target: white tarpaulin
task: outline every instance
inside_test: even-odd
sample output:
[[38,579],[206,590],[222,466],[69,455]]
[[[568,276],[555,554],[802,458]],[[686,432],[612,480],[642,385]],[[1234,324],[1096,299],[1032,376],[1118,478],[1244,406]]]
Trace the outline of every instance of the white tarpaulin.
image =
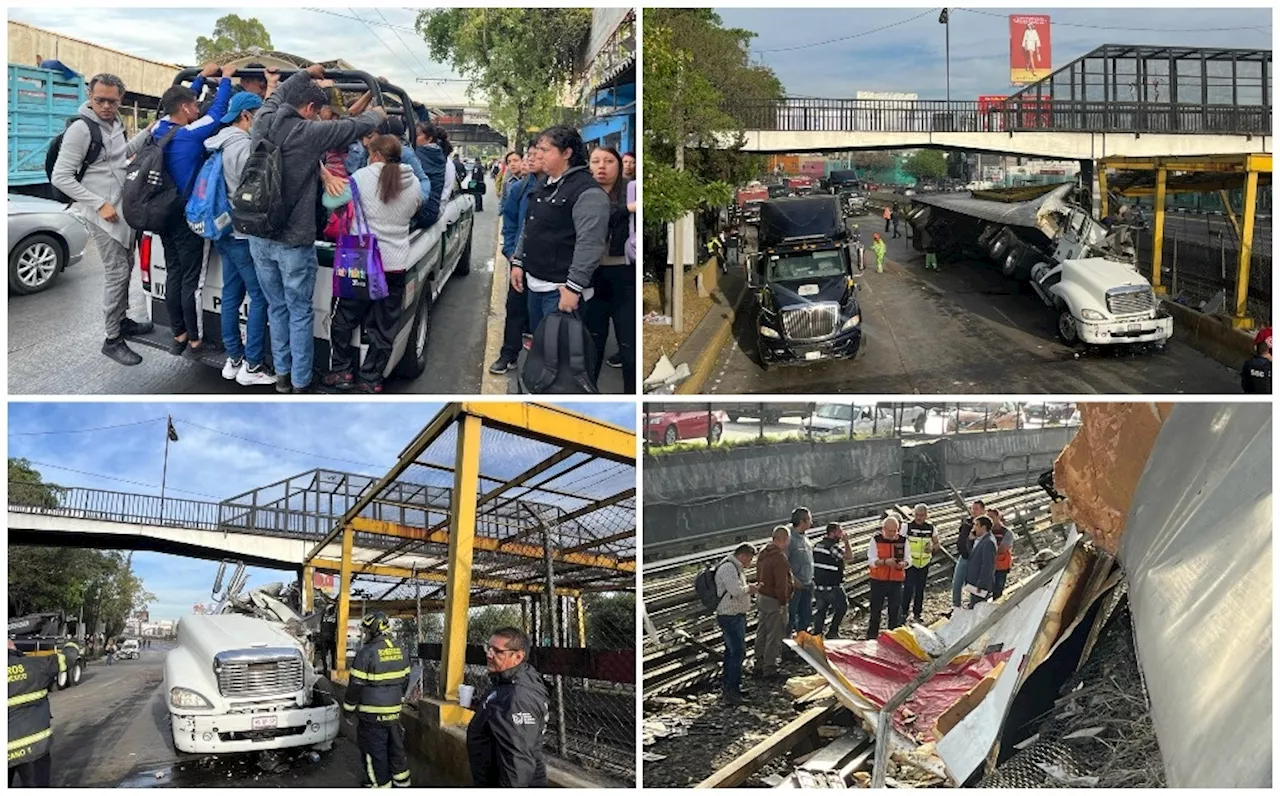
[[1128,578],[1138,657],[1150,695],[1152,714],[1170,787],[1269,787],[1272,782],[1272,409],[1269,403],[1187,403],[1177,405],[1161,430],[1134,497],[1122,537],[1119,557]]

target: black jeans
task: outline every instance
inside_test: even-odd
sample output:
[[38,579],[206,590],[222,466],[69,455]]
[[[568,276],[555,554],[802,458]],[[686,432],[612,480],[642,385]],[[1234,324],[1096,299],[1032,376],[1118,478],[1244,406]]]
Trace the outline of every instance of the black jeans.
[[200,323],[200,309],[196,296],[201,280],[204,263],[204,240],[187,226],[184,213],[178,212],[166,231],[160,237],[164,249],[166,276],[165,289],[165,303],[169,316],[171,328],[175,339],[185,333],[189,342],[201,340]]
[[[389,294],[387,298],[377,301],[344,299],[335,299],[330,333],[331,369],[336,372],[355,373],[359,355],[359,348],[351,342],[355,327],[362,327],[369,344],[364,361],[359,367],[358,380],[375,384],[382,380],[391,356],[397,327],[402,315],[406,276],[404,272],[386,272]],[[413,350],[406,350],[404,356],[413,356]]]
[[[813,631],[814,635],[821,635],[828,639],[834,639],[839,638],[839,630],[848,608],[848,599],[842,587],[837,586],[829,589],[815,587],[816,609]],[[829,631],[824,632],[828,611],[832,612]]]
[[511,362],[515,362],[523,345],[523,335],[532,331],[529,327],[529,317],[527,299],[524,293],[515,292],[508,278],[503,337],[503,342],[500,352],[501,357]]
[[636,315],[635,264],[602,265],[597,268],[592,279],[593,297],[586,305],[584,321],[593,339],[596,350],[596,360],[593,371],[597,381],[604,359],[604,353],[611,319],[622,363],[624,394],[635,394],[635,325]]
[[409,787],[410,777],[405,748],[403,728],[398,718],[388,721],[380,721],[362,716],[357,721],[357,743],[361,756],[361,781],[372,787],[385,787],[388,783],[398,787]]
[[904,621],[909,613],[920,619],[922,614],[923,602],[929,567],[919,568],[913,566],[905,571],[905,579],[901,607],[901,615]]
[[8,783],[10,788],[14,787],[15,779],[21,778],[22,787],[51,787],[51,754],[47,754],[35,760],[9,767]]
[[900,609],[902,591],[902,581],[890,581],[870,580],[870,604],[871,613],[867,639],[875,639],[878,635],[880,630],[881,614],[887,605],[889,615],[889,630],[895,629],[902,624],[901,620]]

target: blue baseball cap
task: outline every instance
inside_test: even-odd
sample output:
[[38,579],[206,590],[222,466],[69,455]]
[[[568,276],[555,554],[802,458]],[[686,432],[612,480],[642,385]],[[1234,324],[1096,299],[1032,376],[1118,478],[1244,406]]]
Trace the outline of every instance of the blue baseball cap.
[[244,111],[255,111],[263,105],[262,99],[254,93],[247,91],[241,91],[232,97],[228,112],[219,120],[224,124],[230,124],[236,121]]

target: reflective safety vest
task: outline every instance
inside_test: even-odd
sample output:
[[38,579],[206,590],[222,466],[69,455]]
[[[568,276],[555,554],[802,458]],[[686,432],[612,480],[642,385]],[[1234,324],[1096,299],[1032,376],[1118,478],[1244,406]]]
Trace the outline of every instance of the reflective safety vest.
[[360,649],[352,664],[343,706],[344,710],[358,712],[365,718],[374,721],[398,721],[404,695],[408,686],[410,674],[410,664],[408,658],[397,644],[387,635],[378,635]]
[[999,526],[991,530],[997,545],[997,553],[995,561],[995,571],[1007,571],[1011,569],[1012,561],[1012,555],[1011,546],[1006,549],[1001,549],[1000,545],[1004,542],[1005,536],[1009,530],[1003,526]]
[[8,760],[10,768],[40,759],[50,752],[52,735],[51,726],[51,714],[48,697],[50,690],[54,687],[60,672],[65,671],[65,658],[61,653],[45,656],[23,655],[11,649],[8,662]]
[[814,545],[813,551],[814,567],[814,579],[815,589],[825,591],[839,587],[843,580],[845,564],[841,541],[825,537]]
[[931,549],[934,526],[928,522],[918,525],[913,521],[908,523],[906,533],[911,566],[918,568],[926,568],[932,560],[933,554]]
[[[906,539],[900,535],[892,540],[888,540],[881,534],[877,534],[874,538],[876,553],[876,559],[895,559],[899,561],[905,561],[906,549]],[[900,582],[905,580],[905,570],[897,569],[887,566],[874,566],[870,567],[870,579],[875,580]]]

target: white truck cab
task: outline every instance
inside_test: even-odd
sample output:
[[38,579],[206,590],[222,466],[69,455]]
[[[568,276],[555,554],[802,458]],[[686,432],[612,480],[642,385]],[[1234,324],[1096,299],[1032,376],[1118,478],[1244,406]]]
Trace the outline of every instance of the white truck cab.
[[1040,263],[1032,268],[1030,285],[1045,303],[1058,312],[1058,334],[1067,344],[1111,345],[1141,343],[1163,344],[1173,334],[1173,321],[1155,296],[1150,283],[1128,264],[1103,257],[1064,260],[1059,263]]

